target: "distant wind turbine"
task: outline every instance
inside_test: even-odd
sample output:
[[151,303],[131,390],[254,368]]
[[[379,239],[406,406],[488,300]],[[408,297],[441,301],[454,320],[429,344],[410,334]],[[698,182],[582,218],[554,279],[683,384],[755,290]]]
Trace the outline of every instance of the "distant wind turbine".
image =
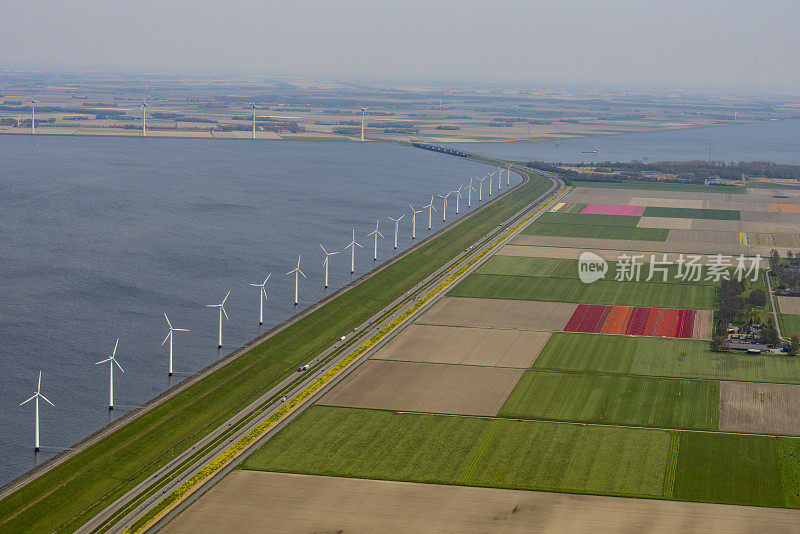
[[428,230],[431,230],[432,222],[432,211],[437,211],[433,205],[434,196],[432,195],[430,201],[428,205],[423,206],[423,209],[427,208],[429,212],[429,217]]
[[466,188],[468,192],[468,208],[471,208],[471,194],[475,189],[473,185],[473,179],[471,176],[469,184]]
[[441,195],[436,195],[443,199],[443,222],[447,221],[446,220],[446,217],[447,199],[452,193],[453,192],[448,192],[448,194],[443,196]]
[[394,248],[396,251],[398,244],[398,237],[399,221],[404,218],[404,215],[402,215],[397,219],[390,217],[387,218],[393,221],[394,221],[395,225],[394,242]]
[[31,109],[31,135],[35,134],[35,104],[38,102],[32,98],[30,99]]
[[263,305],[265,301],[269,302],[268,301],[267,293],[266,292],[265,287],[272,273],[269,273],[265,279],[263,283],[259,284],[255,283],[248,284],[251,286],[260,288],[259,293],[260,310],[259,313],[259,325],[263,325]]
[[40,393],[41,383],[41,370],[39,373],[36,393],[28,399],[19,404],[21,406],[34,399],[35,403],[35,437],[34,450],[39,452],[39,399],[42,399],[52,406],[55,405]]
[[102,364],[108,362],[110,367],[109,398],[109,410],[113,410],[114,404],[114,395],[113,391],[114,381],[113,383],[114,365],[116,365],[124,374],[124,371],[121,366],[117,361],[115,357],[116,352],[118,345],[119,338],[117,338],[114,348],[110,357],[95,363],[95,365]]
[[320,243],[320,246],[325,254],[325,258],[323,264],[325,272],[324,273],[324,287],[327,288],[328,286],[328,279],[329,257],[339,253],[342,251],[331,252],[329,253]]
[[354,264],[355,250],[355,246],[362,248],[364,247],[355,241],[355,232],[353,229],[353,234],[352,241],[343,249],[351,248],[351,274],[355,273],[354,272]]
[[146,109],[148,105],[145,100],[143,100],[141,106],[140,105],[142,112],[142,136],[146,136]]
[[502,182],[503,169],[499,167],[498,168],[499,173],[498,178],[498,186],[497,188],[498,192],[500,191]]
[[507,175],[506,173],[507,181],[507,186],[510,186],[510,174],[511,164],[508,164],[507,167]]
[[173,331],[190,331],[186,329],[173,328],[166,314],[164,314],[167,324],[168,322],[169,331],[167,335],[162,343],[162,347],[169,339],[169,366],[168,373],[171,377],[173,373]]
[[299,255],[297,264],[296,268],[286,274],[288,275],[295,274],[295,297],[294,304],[298,306],[299,298],[299,276],[302,275],[304,279],[308,277],[300,270],[300,263],[301,255]]
[[379,220],[376,221],[376,227],[374,231],[370,232],[367,236],[374,236],[374,261],[378,260],[377,259],[377,247],[378,237],[383,238],[385,237],[379,232]]
[[476,180],[480,182],[479,191],[479,201],[482,202],[482,189],[483,183],[486,178],[487,177],[482,177],[484,178],[476,178]]
[[496,171],[488,175],[489,189],[488,193],[490,197],[492,194],[492,179],[496,172]]
[[365,111],[371,108],[367,107],[364,107],[360,106],[361,114],[361,140],[363,143],[364,139],[365,115]]
[[463,187],[463,185],[459,185],[459,186],[458,190],[451,191],[452,194],[453,192],[456,196],[456,213],[458,216],[459,212],[459,201],[462,196],[461,191]]
[[256,139],[256,109],[260,108],[260,106],[258,106],[252,102],[251,101],[252,111],[252,139]]
[[416,238],[416,215],[417,213],[421,213],[425,210],[420,210],[418,211],[413,208],[413,205],[409,204],[410,207],[412,212],[412,239]]
[[214,305],[206,305],[206,307],[219,308],[219,329],[218,344],[218,348],[222,348],[222,317],[224,313],[225,319],[229,321],[227,314],[224,308],[224,305],[230,293],[230,290],[224,298],[220,304]]

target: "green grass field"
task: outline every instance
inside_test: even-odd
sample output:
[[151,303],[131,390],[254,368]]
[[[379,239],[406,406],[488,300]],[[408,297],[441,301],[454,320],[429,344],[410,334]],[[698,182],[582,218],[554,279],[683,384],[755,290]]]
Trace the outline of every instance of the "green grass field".
[[784,356],[760,355],[756,356],[739,353],[725,353],[711,352],[708,341],[685,339],[669,339],[574,333],[554,333],[534,364],[535,369],[628,374],[645,376],[784,383],[800,384],[800,358]]
[[662,495],[665,463],[669,452],[670,431],[575,425],[543,422],[516,421],[418,414],[405,414],[374,410],[313,406],[241,464],[246,469],[351,477],[538,490],[573,491],[591,493],[656,497]]
[[537,235],[567,237],[576,237],[606,239],[633,240],[658,241],[666,241],[669,231],[668,229],[654,228],[642,228],[627,226],[591,226],[587,224],[565,224],[561,223],[555,224],[539,222],[534,222],[521,232],[525,235]]
[[[650,190],[669,191],[704,192],[742,194],[746,193],[746,188],[743,186],[718,186],[699,184],[687,184],[665,183],[634,181],[610,182],[598,182],[580,181],[572,180],[571,183],[574,187],[588,187],[610,189]],[[748,184],[749,188],[753,186]]]
[[694,219],[736,220],[740,220],[740,212],[736,210],[708,209],[684,208],[660,207],[647,207],[644,213],[645,217],[685,218]]
[[782,312],[779,316],[779,320],[783,336],[788,338],[795,333],[800,332],[800,315],[788,314],[783,314]]
[[529,370],[524,374],[499,413],[501,417],[606,423],[684,429],[717,429],[719,405],[719,383],[715,381],[699,380],[685,380],[615,375]]
[[295,367],[331,345],[345,332],[350,331],[498,225],[549,188],[550,181],[533,173],[530,181],[458,225],[279,333],[265,343],[234,360],[160,406],[125,426],[97,444],[46,473],[0,502],[0,531],[51,532],[56,530],[71,531],[168,462],[179,452],[222,423],[294,371]]
[[586,214],[563,212],[545,212],[535,220],[538,223],[580,225],[604,226],[635,227],[641,218],[637,216],[619,215],[593,214]]

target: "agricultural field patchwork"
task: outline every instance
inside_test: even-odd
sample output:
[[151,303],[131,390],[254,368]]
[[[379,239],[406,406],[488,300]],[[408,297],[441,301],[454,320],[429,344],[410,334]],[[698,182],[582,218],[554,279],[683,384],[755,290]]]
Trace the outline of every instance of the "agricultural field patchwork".
[[668,379],[647,377],[532,370],[526,372],[500,411],[500,417],[638,425],[665,428],[716,429],[719,410],[719,387],[717,381]]
[[748,190],[743,186],[727,186],[696,184],[683,184],[659,182],[632,181],[612,182],[588,182],[574,181],[575,187],[583,187],[601,189],[645,190],[679,192],[693,192],[712,193],[735,194],[745,194]]
[[647,217],[661,217],[676,218],[699,219],[739,220],[741,218],[738,210],[715,209],[681,208],[671,207],[660,207],[650,206],[645,209],[643,215]]
[[535,222],[522,231],[523,235],[542,235],[564,237],[575,237],[624,240],[666,241],[670,230],[654,228],[640,228],[633,226],[592,226],[585,224],[568,224],[560,223],[556,224]]
[[694,332],[695,310],[649,308],[626,306],[612,306],[580,304],[564,328],[567,332],[576,332],[683,338],[692,338]]
[[581,214],[557,212],[546,212],[537,218],[536,222],[540,223],[559,224],[589,225],[594,226],[611,226],[632,227],[637,226],[641,218],[627,215]]

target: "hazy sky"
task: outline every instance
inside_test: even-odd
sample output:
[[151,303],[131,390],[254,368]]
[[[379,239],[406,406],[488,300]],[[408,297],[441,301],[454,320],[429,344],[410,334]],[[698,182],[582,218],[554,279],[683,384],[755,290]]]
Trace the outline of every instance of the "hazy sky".
[[472,0],[428,2],[397,0],[393,1],[325,2],[228,0],[224,1],[120,0],[0,1],[0,64],[19,66],[53,66],[193,72],[222,71],[274,75],[334,75],[338,77],[386,77],[544,84],[666,85],[800,90],[800,2],[796,0],[671,1],[571,0],[513,2]]

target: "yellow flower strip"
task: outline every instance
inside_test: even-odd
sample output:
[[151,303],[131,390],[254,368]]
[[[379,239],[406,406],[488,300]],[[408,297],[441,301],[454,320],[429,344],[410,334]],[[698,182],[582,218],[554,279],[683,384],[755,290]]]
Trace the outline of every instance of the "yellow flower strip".
[[266,419],[229,447],[202,469],[166,496],[152,509],[124,532],[134,534],[144,531],[150,527],[182,502],[184,498],[195,492],[209,478],[236,458],[250,446],[261,438],[310,397],[358,359],[389,333],[424,306],[505,241],[569,190],[569,187],[557,193],[543,205],[504,234],[471,260],[429,292],[399,316],[366,341],[349,355],[299,393]]

